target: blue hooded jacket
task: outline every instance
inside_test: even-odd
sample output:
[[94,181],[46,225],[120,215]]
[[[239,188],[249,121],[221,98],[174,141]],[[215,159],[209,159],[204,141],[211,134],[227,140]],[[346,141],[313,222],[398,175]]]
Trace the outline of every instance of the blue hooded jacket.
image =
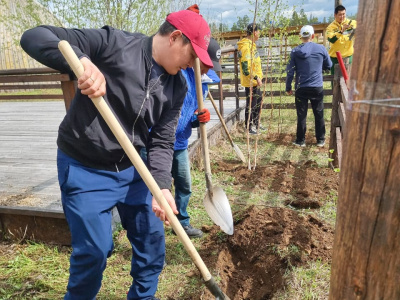
[[323,87],[323,76],[322,71],[331,69],[332,63],[327,51],[324,46],[313,42],[306,42],[293,49],[290,55],[290,60],[287,68],[286,91],[290,91],[292,90],[291,86],[295,71],[296,73],[295,86],[295,90],[301,87]]
[[[195,110],[198,109],[195,80],[195,77],[193,68],[189,68],[181,71],[187,82],[188,90],[182,106],[180,118],[179,118],[175,136],[176,136],[176,142],[175,140],[174,150],[183,150],[188,148],[189,139],[192,133],[192,128],[198,127],[199,123],[196,116],[194,114]],[[214,81],[211,83],[216,83],[220,82],[220,80],[216,73],[211,69],[207,72],[207,76]],[[203,83],[202,86],[204,100],[208,92],[208,83]]]

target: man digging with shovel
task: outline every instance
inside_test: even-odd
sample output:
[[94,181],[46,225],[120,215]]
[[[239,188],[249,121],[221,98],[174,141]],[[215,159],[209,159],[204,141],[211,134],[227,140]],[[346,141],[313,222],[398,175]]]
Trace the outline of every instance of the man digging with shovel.
[[73,249],[70,260],[70,275],[65,299],[95,299],[101,285],[102,275],[113,249],[111,222],[111,209],[116,206],[132,247],[131,274],[133,281],[128,293],[127,299],[155,299],[159,275],[162,270],[165,254],[164,230],[162,221],[168,222],[164,212],[153,198],[146,185],[89,98],[103,96],[136,149],[147,147],[149,169],[173,211],[177,213],[174,200],[169,190],[171,183],[171,168],[175,131],[181,107],[187,90],[185,80],[179,70],[192,67],[197,56],[210,69],[213,65],[207,52],[211,32],[204,19],[196,13],[186,10],[171,13],[155,35],[150,37],[137,33],[129,33],[106,26],[101,29],[70,29],[47,26],[40,26],[25,32],[21,39],[21,45],[26,52],[40,62],[59,71],[72,73],[58,48],[60,40],[68,40],[84,68],[84,74],[78,78],[78,90],[70,108],[60,126],[57,140],[58,148],[57,165],[63,208],[71,232]]

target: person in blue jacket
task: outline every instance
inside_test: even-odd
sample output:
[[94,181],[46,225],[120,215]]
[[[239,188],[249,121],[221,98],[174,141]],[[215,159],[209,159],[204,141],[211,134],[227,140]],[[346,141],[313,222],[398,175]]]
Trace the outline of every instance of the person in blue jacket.
[[314,38],[314,30],[312,26],[306,25],[301,28],[300,33],[302,44],[292,50],[287,68],[286,91],[289,95],[293,95],[292,86],[292,81],[294,77],[294,73],[296,73],[295,84],[295,100],[297,115],[297,128],[296,139],[293,144],[300,147],[305,147],[306,122],[308,106],[308,100],[310,100],[315,120],[315,134],[318,147],[324,147],[325,143],[325,126],[323,108],[324,110],[323,97],[323,70],[330,70],[332,63],[327,51],[324,46],[311,42]]
[[[199,127],[199,122],[207,123],[210,119],[210,112],[205,108],[199,114],[197,110],[198,108],[196,92],[195,77],[193,68],[188,68],[182,71],[188,86],[188,91],[185,98],[178,123],[176,133],[176,139],[174,149],[172,168],[172,174],[175,190],[175,200],[178,212],[177,216],[187,235],[191,238],[201,237],[203,233],[200,229],[194,228],[190,223],[190,217],[187,211],[187,207],[191,196],[191,183],[190,164],[188,152],[188,147],[189,139],[192,133],[192,128]],[[202,76],[202,84],[204,100],[208,93],[208,84],[213,83],[217,83],[221,80],[214,71],[221,71],[222,69],[219,63],[221,52],[219,44],[215,39],[211,38],[208,49],[208,53],[213,63],[213,69],[210,69],[207,73]]]

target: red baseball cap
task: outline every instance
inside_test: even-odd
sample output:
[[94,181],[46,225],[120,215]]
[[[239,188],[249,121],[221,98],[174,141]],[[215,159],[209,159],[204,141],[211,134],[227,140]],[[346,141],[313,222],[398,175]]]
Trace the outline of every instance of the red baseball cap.
[[207,51],[210,41],[211,36],[211,32],[209,27],[207,23],[202,16],[190,10],[183,10],[176,12],[172,13],[167,16],[166,21],[168,22],[182,32],[191,42],[192,47],[202,63],[208,67],[213,69],[213,64]]

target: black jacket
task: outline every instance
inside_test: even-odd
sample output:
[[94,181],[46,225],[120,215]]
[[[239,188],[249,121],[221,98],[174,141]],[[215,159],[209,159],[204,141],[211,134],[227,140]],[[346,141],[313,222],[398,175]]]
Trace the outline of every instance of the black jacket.
[[[68,40],[78,57],[87,56],[99,69],[106,78],[106,94],[104,98],[134,145],[138,148],[147,146],[149,169],[160,188],[171,188],[171,168],[176,127],[187,88],[185,79],[180,72],[176,75],[169,75],[152,60],[152,38],[138,33],[129,33],[106,26],[101,29],[70,29],[48,26],[40,26],[25,32],[21,39],[21,46],[29,55],[43,64],[62,72],[73,73],[58,48],[59,40]],[[90,99],[78,90],[64,119],[59,128],[57,143],[60,150],[89,167],[106,170],[119,171],[132,165],[114,136]]]

